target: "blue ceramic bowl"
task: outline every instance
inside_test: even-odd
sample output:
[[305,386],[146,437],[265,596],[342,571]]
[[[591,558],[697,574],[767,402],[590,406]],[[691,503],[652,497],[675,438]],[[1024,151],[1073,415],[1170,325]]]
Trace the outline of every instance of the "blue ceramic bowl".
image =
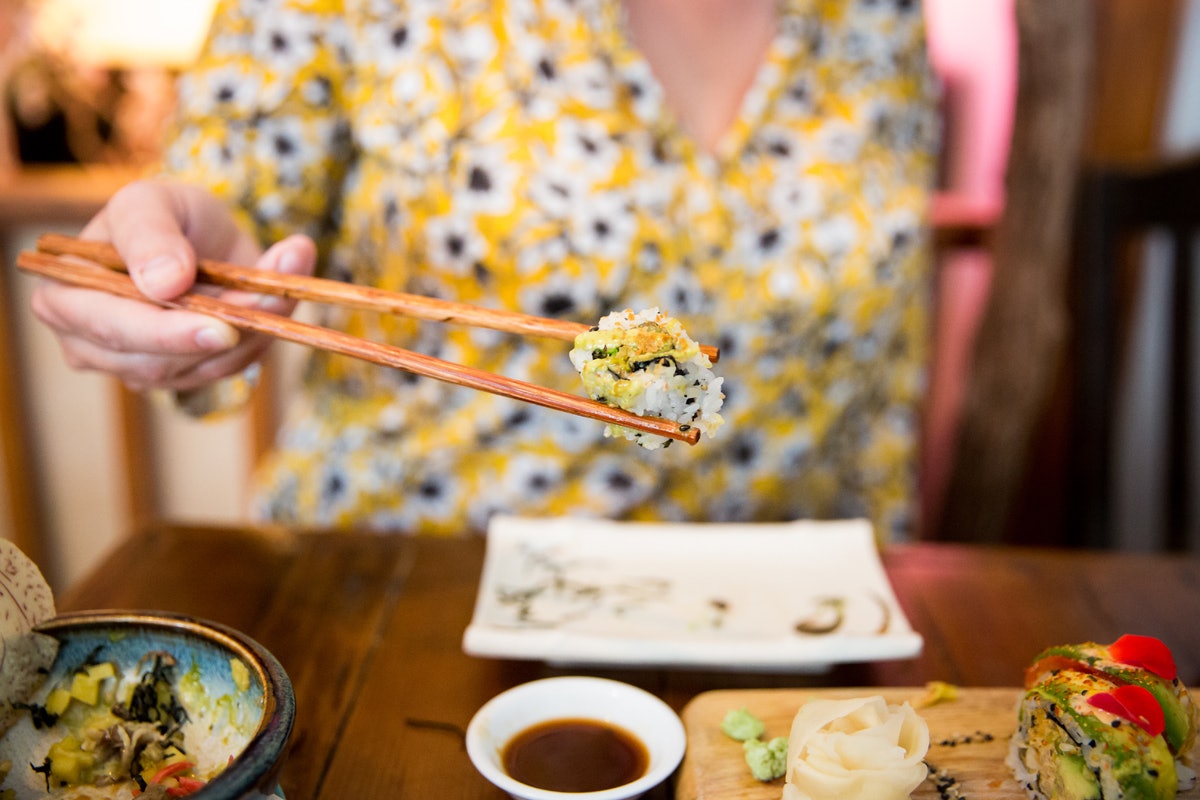
[[[274,656],[250,638],[225,626],[185,616],[151,612],[88,612],[59,616],[40,625],[36,630],[59,640],[58,654],[42,692],[64,680],[95,651],[99,660],[116,662],[117,667],[133,673],[149,653],[165,651],[175,658],[177,675],[199,682],[196,695],[204,699],[188,710],[194,718],[184,734],[190,758],[229,765],[190,798],[198,800],[241,800],[282,797],[277,778],[294,721],[295,699],[290,680]],[[45,746],[31,754],[1,753],[16,765],[41,762],[49,742],[62,737],[62,731],[36,731],[31,740]],[[231,664],[236,660],[247,668],[235,677]],[[12,733],[4,738],[27,744],[30,735],[13,737]]]

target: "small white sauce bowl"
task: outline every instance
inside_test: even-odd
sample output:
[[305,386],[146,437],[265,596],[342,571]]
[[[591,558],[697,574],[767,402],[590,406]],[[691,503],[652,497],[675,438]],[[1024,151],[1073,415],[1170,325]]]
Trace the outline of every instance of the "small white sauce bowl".
[[[653,695],[629,684],[607,679],[578,676],[565,676],[538,680],[519,685],[494,697],[475,714],[467,729],[466,744],[469,757],[480,773],[496,786],[519,800],[632,800],[667,779],[679,765],[686,747],[686,736],[681,720],[668,705]],[[513,737],[530,727],[547,721],[571,718],[592,719],[622,728],[637,737],[647,748],[648,764],[645,773],[634,781],[611,789],[589,792],[565,792],[545,790],[522,783],[506,773],[503,764],[503,749]]]

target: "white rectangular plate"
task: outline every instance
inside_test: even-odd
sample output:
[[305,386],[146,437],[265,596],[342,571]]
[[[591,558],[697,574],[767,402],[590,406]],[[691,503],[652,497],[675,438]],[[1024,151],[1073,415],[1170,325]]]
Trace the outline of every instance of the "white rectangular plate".
[[693,666],[706,668],[818,671],[836,663],[908,658],[920,653],[922,643],[897,602],[878,555],[871,525],[866,521],[717,524],[630,523],[566,518],[536,519],[497,516],[488,528],[487,551],[473,618],[463,637],[464,651],[477,656],[541,660],[563,664]]

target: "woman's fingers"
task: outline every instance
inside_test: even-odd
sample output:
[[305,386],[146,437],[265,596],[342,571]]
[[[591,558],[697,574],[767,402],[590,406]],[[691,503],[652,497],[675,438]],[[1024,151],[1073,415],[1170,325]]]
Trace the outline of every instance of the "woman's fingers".
[[132,390],[167,389],[179,391],[186,391],[202,387],[218,379],[237,373],[258,359],[267,343],[261,336],[248,337],[237,346],[211,357],[195,358],[172,356],[158,356],[140,352],[119,352],[102,349],[89,339],[64,336],[59,340],[69,364],[75,368],[100,371],[116,377]]
[[[197,313],[163,307],[43,280],[33,293],[33,313],[56,333],[68,364],[76,368],[110,373],[135,389],[161,388],[190,390],[242,370],[260,356],[270,337],[242,332],[220,320]],[[208,284],[195,285],[197,256],[291,274],[308,275],[315,271],[316,247],[308,236],[290,236],[263,252],[253,238],[239,228],[225,204],[204,190],[168,181],[139,181],[120,189],[83,231],[83,238],[111,242],[119,252],[136,286],[149,298],[166,302],[194,288],[229,303],[258,307],[280,314],[291,314],[296,302],[242,291],[225,291]]]
[[90,340],[100,348],[115,352],[202,356],[226,350],[236,345],[240,338],[238,330],[217,319],[192,312],[164,309],[151,304],[46,280],[35,292],[30,304],[35,316],[59,335]]
[[[259,269],[292,275],[309,276],[315,271],[317,253],[315,245],[311,239],[305,236],[295,235],[286,238],[271,246],[258,260],[255,266]],[[270,312],[285,315],[291,314],[297,305],[296,301],[277,296],[260,295],[256,303],[257,307]]]
[[157,299],[170,299],[188,290],[195,281],[195,249],[186,235],[185,204],[179,196],[183,187],[149,181],[140,181],[128,185],[117,191],[97,218],[84,228],[83,237],[111,241],[121,255],[134,282],[143,293]]
[[308,236],[294,235],[281,240],[270,247],[257,262],[256,268],[294,275],[312,275],[315,269],[317,253],[314,242]]
[[[65,361],[75,369],[104,372],[113,375],[135,391],[153,388],[189,390],[238,372],[257,359],[269,343],[269,337],[239,331],[205,315],[170,309],[47,281],[35,293],[32,306],[36,316],[56,333]],[[228,331],[234,335],[232,339],[218,338]]]

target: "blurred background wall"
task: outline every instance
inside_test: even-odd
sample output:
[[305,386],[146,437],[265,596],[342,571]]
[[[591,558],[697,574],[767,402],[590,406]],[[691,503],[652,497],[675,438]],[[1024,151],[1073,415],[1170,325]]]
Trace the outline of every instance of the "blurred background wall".
[[[255,457],[261,409],[213,422],[190,421],[158,403],[141,404],[104,377],[73,372],[63,364],[55,342],[27,311],[31,280],[13,270],[14,255],[46,230],[75,232],[115,186],[153,167],[163,121],[171,110],[170,78],[191,59],[212,14],[213,0],[0,0],[0,82],[6,106],[0,117],[0,240],[4,265],[0,286],[9,360],[5,367],[26,418],[22,429],[0,428],[0,444],[23,438],[29,459],[25,467],[41,518],[44,565],[56,587],[66,586],[137,523],[145,509],[177,521],[236,522],[244,516],[244,479]],[[1117,158],[1200,147],[1200,0],[1099,0],[1097,96],[1100,113],[1090,146],[1094,157]],[[1003,183],[1015,83],[1014,0],[926,0],[933,61],[945,86],[948,141],[938,212],[951,221],[965,219],[985,229],[1003,210]],[[946,248],[939,277],[934,387],[939,399],[929,419],[923,466],[927,475],[924,500],[935,518],[954,440],[957,405],[970,368],[970,346],[991,278],[987,241]],[[1135,375],[1126,393],[1118,475],[1122,500],[1117,512],[1126,545],[1139,548],[1152,540],[1141,498],[1162,475],[1155,472],[1156,389]],[[1159,357],[1154,320],[1168,287],[1150,287],[1140,296],[1138,345],[1147,364]],[[292,381],[299,350],[286,346],[275,366],[275,395],[267,399],[267,420]],[[127,480],[130,451],[145,445],[150,459]],[[0,483],[0,510],[13,511],[22,499],[2,495],[15,484],[12,478]],[[20,538],[9,513],[0,515],[0,536]],[[1147,72],[1163,77],[1161,90],[1146,91]],[[1054,522],[1043,507],[1029,513]],[[139,511],[139,494],[155,494]],[[1155,25],[1139,23],[1149,13]]]

